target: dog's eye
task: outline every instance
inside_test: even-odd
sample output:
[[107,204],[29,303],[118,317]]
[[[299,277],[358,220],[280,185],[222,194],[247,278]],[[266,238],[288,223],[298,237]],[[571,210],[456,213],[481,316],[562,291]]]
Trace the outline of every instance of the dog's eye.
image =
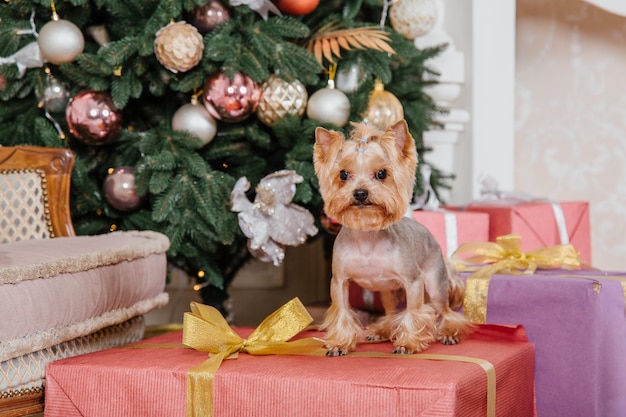
[[376,174],[376,178],[380,180],[382,180],[386,178],[387,176],[387,171],[384,169],[380,169]]
[[340,173],[340,178],[342,181],[346,181],[347,180],[349,175],[347,171],[345,170],[341,170]]

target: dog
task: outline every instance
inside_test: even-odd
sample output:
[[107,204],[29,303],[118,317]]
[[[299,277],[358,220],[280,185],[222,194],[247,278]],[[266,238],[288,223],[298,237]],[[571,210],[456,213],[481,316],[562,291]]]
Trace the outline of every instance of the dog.
[[[405,215],[412,197],[418,160],[415,143],[409,132],[406,121],[401,120],[384,131],[362,123],[352,123],[353,128],[347,141],[342,133],[320,127],[316,127],[313,160],[326,215],[341,223],[341,228],[335,240],[332,255],[331,304],[319,329],[326,331],[327,356],[342,356],[353,350],[358,342],[366,340],[391,340],[394,346],[393,353],[408,354],[424,351],[435,339],[444,344],[456,344],[471,332],[471,324],[463,315],[456,312],[463,299],[464,283],[445,260],[440,247],[431,233],[421,224]],[[385,314],[366,330],[360,323],[348,300],[348,287],[350,279],[367,290],[380,292]],[[403,296],[407,305],[403,310],[397,307]]]

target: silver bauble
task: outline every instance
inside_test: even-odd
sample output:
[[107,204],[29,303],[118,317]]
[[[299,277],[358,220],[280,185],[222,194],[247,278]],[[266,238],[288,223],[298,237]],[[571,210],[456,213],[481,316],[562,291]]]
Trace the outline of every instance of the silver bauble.
[[335,88],[333,80],[329,80],[328,86],[313,93],[309,98],[307,109],[307,114],[308,118],[316,120],[323,123],[329,123],[341,127],[345,125],[349,119],[351,107],[348,97],[341,91]]
[[352,92],[358,89],[364,77],[363,69],[360,65],[356,64],[352,64],[346,68],[341,68],[337,71],[335,80],[336,88],[346,93]]
[[51,113],[60,113],[65,111],[70,98],[70,92],[66,86],[55,78],[51,77],[48,81],[46,88],[44,90],[44,108]]
[[214,138],[217,132],[217,121],[211,116],[203,105],[198,104],[197,100],[192,100],[192,102],[184,105],[175,112],[172,121],[172,129],[179,131],[186,131],[194,135],[200,139],[204,145],[210,143]]
[[85,42],[83,34],[75,24],[69,21],[57,18],[45,24],[41,29],[39,33],[38,42],[41,53],[45,61],[57,65],[74,61],[77,56],[83,52]]

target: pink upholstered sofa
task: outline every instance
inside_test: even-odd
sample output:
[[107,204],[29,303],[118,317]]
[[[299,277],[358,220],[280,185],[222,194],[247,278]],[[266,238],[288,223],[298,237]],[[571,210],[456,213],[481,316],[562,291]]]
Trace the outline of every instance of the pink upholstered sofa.
[[0,416],[19,416],[42,411],[45,386],[45,365],[51,361],[133,342],[142,339],[145,327],[143,315],[168,303],[168,295],[164,291],[167,269],[166,253],[170,242],[165,235],[151,231],[131,231],[92,236],[75,236],[69,212],[69,189],[74,156],[70,150],[35,147],[0,147]]

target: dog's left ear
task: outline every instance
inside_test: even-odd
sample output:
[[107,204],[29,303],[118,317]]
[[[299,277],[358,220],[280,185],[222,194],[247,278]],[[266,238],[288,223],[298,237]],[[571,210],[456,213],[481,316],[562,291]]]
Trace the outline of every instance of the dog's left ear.
[[404,157],[410,156],[416,152],[414,142],[410,134],[406,121],[404,119],[397,122],[392,126],[390,128],[393,132],[397,149]]

